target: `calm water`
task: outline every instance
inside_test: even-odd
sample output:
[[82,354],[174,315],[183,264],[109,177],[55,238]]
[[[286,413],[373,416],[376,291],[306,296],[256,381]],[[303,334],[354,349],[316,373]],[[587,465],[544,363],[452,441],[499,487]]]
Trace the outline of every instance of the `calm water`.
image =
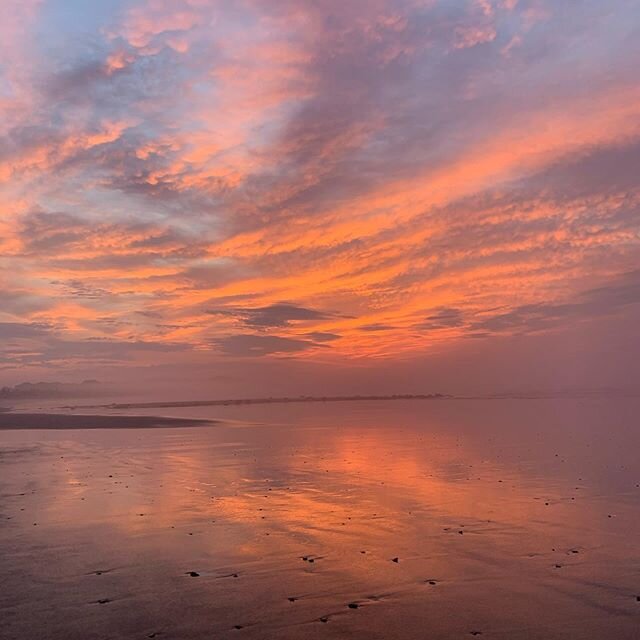
[[111,638],[465,638],[481,633],[483,638],[640,639],[640,401],[584,400],[380,402],[163,410],[162,415],[222,418],[229,421],[208,427],[174,429],[66,431],[0,431],[0,638],[106,639]]

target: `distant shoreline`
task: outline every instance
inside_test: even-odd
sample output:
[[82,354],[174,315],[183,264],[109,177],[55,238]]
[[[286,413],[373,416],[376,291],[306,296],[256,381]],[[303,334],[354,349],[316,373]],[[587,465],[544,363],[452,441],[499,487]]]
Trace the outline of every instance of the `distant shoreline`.
[[60,408],[73,410],[78,409],[115,409],[119,410],[157,408],[176,408],[222,406],[256,405],[267,404],[308,403],[367,401],[410,400],[427,400],[454,399],[454,396],[435,393],[437,394],[424,394],[345,396],[311,396],[256,398],[226,399],[193,401],[176,401],[133,403],[116,403],[97,405],[68,405]]
[[262,405],[271,404],[314,403],[374,401],[431,400],[538,400],[565,399],[595,399],[609,396],[620,397],[640,397],[640,392],[630,393],[609,393],[584,391],[571,393],[562,392],[558,393],[538,393],[475,395],[456,395],[436,393],[430,394],[357,395],[339,396],[295,396],[223,399],[208,400],[164,401],[97,404],[83,404],[65,405],[57,408],[68,410],[85,409],[107,409],[112,410],[201,407]]

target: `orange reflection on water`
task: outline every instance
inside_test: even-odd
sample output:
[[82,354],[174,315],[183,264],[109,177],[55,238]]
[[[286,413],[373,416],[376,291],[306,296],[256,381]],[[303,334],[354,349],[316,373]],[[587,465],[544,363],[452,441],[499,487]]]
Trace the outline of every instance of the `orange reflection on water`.
[[[140,610],[132,631],[120,635],[138,638],[151,608],[166,628],[181,620],[184,613],[174,599],[186,589],[189,606],[203,607],[192,620],[201,634],[205,628],[225,635],[239,615],[251,628],[250,637],[299,638],[302,625],[317,624],[322,616],[333,622],[333,637],[360,637],[368,624],[390,635],[389,617],[402,611],[407,621],[406,638],[419,638],[427,609],[445,638],[451,632],[469,632],[479,622],[541,633],[563,617],[577,624],[613,624],[604,607],[620,616],[614,622],[622,638],[631,613],[622,597],[633,589],[634,576],[628,571],[630,532],[638,529],[636,478],[630,446],[635,409],[610,428],[611,408],[522,402],[515,405],[464,402],[423,405],[391,402],[386,408],[349,409],[345,407],[253,408],[261,424],[241,421],[207,427],[142,431],[4,432],[1,436],[14,453],[15,463],[3,458],[4,511],[10,518],[0,530],[10,571],[13,554],[26,574],[38,570],[42,584],[67,576],[51,602],[34,586],[34,595],[58,610],[78,607],[77,590],[95,589],[95,601],[108,596]],[[365,607],[367,624],[343,616],[347,601]],[[86,578],[97,570],[111,576],[100,584]],[[100,625],[92,608],[82,613],[86,623]],[[462,614],[451,613],[461,598],[468,604]],[[199,574],[199,581],[183,583],[190,570]],[[500,604],[509,598],[514,604],[508,613]],[[316,629],[303,627],[305,638]]]

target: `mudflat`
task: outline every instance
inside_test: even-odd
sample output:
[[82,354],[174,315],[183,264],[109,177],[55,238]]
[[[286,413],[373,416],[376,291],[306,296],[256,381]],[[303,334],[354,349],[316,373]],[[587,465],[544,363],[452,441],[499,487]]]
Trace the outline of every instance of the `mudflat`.
[[[450,639],[467,637],[553,640],[636,639],[640,623],[640,484],[638,400],[497,401],[407,402],[214,409],[190,408],[171,416],[198,421],[159,429],[111,428],[93,416],[63,416],[70,428],[0,430],[0,637],[4,639],[265,638]],[[209,429],[201,421],[222,418]]]

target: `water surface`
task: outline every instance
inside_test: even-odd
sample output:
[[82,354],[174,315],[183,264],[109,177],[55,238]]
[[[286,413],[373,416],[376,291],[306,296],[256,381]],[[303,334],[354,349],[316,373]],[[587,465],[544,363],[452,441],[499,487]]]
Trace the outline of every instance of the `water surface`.
[[225,422],[189,428],[0,431],[0,638],[106,639],[111,638],[466,638],[637,639],[640,626],[640,437],[638,400],[574,400],[424,401],[178,409],[163,411],[165,416],[221,419]]

